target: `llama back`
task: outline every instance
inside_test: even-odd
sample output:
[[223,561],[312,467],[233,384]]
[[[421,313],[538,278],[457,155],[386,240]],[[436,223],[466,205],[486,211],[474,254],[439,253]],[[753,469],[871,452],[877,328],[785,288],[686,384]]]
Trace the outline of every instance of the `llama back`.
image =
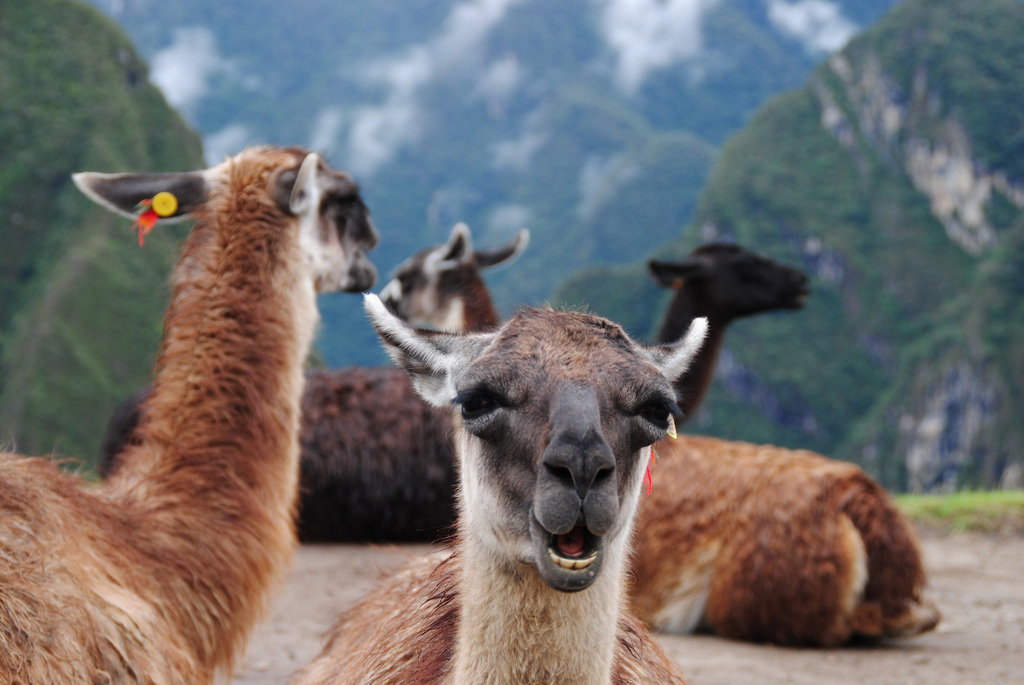
[[405,372],[393,367],[310,371],[303,397],[300,438],[303,457],[300,490],[299,537],[304,540],[427,541],[436,539],[454,520],[455,461],[450,444],[451,420],[449,413],[432,407],[418,399]]
[[653,470],[653,493],[642,502],[634,561],[636,584],[632,602],[639,615],[654,626],[684,633],[704,626],[732,638],[792,644],[837,644],[854,633],[879,636],[916,634],[933,627],[939,615],[919,598],[925,581],[914,529],[893,505],[884,490],[855,465],[830,460],[811,452],[702,437],[682,436],[655,446],[660,458]]
[[[173,626],[178,623],[180,602],[169,601],[158,576],[145,561],[137,530],[127,513],[95,491],[85,489],[78,478],[67,478],[50,460],[0,453],[0,585],[0,617],[0,674],[28,683],[100,682],[109,677],[114,682],[130,682],[144,677],[155,683],[166,682],[160,674],[175,673],[194,682],[202,682],[206,675]],[[164,636],[160,649],[155,651],[149,641],[153,633]],[[113,536],[95,538],[87,533],[94,528],[112,532]],[[69,536],[64,521],[76,521],[79,534]],[[36,643],[39,634],[46,635],[45,647]]]

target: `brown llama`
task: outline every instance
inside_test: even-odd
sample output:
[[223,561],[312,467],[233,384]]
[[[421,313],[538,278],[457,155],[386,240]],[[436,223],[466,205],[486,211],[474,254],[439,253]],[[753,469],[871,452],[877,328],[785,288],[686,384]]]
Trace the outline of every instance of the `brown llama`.
[[100,486],[90,489],[46,460],[0,454],[0,681],[24,683],[209,683],[230,669],[289,563],[295,543],[292,519],[297,488],[299,403],[303,382],[303,366],[318,319],[315,293],[371,286],[375,272],[361,251],[376,244],[376,233],[352,179],[299,148],[255,148],[202,172],[171,174],[78,174],[74,181],[92,200],[126,215],[143,200],[176,197],[160,207],[165,217],[191,216],[196,220],[173,276],[173,288],[151,396],[146,401],[136,443],[126,449],[120,469]]
[[[922,596],[926,579],[916,533],[881,486],[852,464],[833,461],[807,451],[682,435],[656,444],[657,463],[652,494],[643,501],[637,525],[633,606],[639,616],[658,629],[684,633],[703,628],[734,639],[805,645],[838,645],[856,636],[874,638],[911,636],[934,628],[940,617],[933,604]],[[772,308],[800,306],[808,290],[799,273],[731,245],[714,245],[701,247],[682,264],[651,263],[657,281],[678,290],[662,328],[662,341],[684,329],[695,315],[709,319],[709,337],[684,380],[676,384],[681,406],[691,410],[705,394],[727,324],[737,317]]]
[[419,393],[437,407],[453,407],[460,478],[458,531],[452,554],[417,561],[345,614],[320,656],[295,676],[296,683],[681,683],[679,668],[630,614],[624,598],[629,540],[652,443],[664,436],[677,409],[671,382],[685,369],[704,336],[705,322],[697,320],[679,345],[647,348],[630,340],[618,325],[591,315],[537,309],[521,311],[495,333],[459,334],[410,329],[373,296],[367,296],[367,310],[390,352],[410,374]]

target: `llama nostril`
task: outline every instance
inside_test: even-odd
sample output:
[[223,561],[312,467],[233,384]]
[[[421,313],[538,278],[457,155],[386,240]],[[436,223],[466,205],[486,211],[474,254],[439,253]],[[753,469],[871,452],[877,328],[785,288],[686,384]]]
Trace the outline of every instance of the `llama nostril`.
[[593,486],[598,486],[610,480],[614,472],[614,468],[602,468],[597,471],[593,482]]
[[575,489],[575,481],[571,470],[567,467],[549,464],[545,464],[544,466],[552,477],[561,484],[571,489]]

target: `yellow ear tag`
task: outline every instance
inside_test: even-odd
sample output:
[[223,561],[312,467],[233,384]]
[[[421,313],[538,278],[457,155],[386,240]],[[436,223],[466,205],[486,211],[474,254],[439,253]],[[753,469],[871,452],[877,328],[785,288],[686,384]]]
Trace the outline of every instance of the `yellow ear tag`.
[[677,437],[676,425],[674,421],[674,417],[670,414],[668,418],[668,422],[667,435],[675,440]]
[[152,199],[152,209],[159,217],[168,217],[173,215],[178,209],[178,199],[170,192],[163,191],[156,194]]

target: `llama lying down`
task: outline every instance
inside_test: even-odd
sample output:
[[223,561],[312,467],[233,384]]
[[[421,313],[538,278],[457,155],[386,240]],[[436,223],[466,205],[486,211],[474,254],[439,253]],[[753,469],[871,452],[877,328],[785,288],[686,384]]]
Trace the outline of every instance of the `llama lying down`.
[[153,387],[134,443],[123,455],[123,467],[99,487],[89,489],[45,460],[0,453],[0,681],[26,683],[208,683],[229,671],[289,562],[295,543],[292,520],[297,488],[299,401],[303,385],[303,366],[318,319],[316,293],[342,289],[362,290],[372,285],[376,273],[364,254],[378,239],[353,179],[300,148],[255,148],[202,172],[176,174],[77,174],[74,181],[92,200],[130,217],[140,201],[158,205],[158,217],[196,219],[177,267]]
[[[837,645],[855,636],[873,638],[907,637],[931,630],[939,621],[939,612],[925,594],[925,572],[915,531],[882,487],[854,465],[828,459],[812,452],[703,437],[682,435],[654,446],[658,457],[652,493],[643,500],[637,526],[632,606],[645,621],[660,629],[686,633],[702,627],[731,638],[799,645]],[[800,307],[807,294],[806,278],[797,271],[734,245],[717,243],[702,246],[681,262],[650,262],[656,281],[677,291],[659,335],[662,341],[676,337],[696,315],[709,319],[709,336],[683,382],[675,384],[683,411],[692,410],[706,392],[726,329],[735,319],[771,309]]]
[[396,575],[341,619],[322,655],[295,677],[298,683],[514,682],[519,683],[681,683],[679,669],[624,606],[629,541],[652,443],[666,435],[676,404],[671,382],[683,372],[698,349],[707,325],[698,319],[678,345],[648,348],[631,341],[618,326],[600,317],[547,310],[524,310],[495,332],[462,335],[413,329],[389,312],[376,296],[368,295],[366,309],[394,359],[409,372],[418,392],[436,407],[454,407],[459,474],[457,535],[452,555],[438,562],[428,557]]

